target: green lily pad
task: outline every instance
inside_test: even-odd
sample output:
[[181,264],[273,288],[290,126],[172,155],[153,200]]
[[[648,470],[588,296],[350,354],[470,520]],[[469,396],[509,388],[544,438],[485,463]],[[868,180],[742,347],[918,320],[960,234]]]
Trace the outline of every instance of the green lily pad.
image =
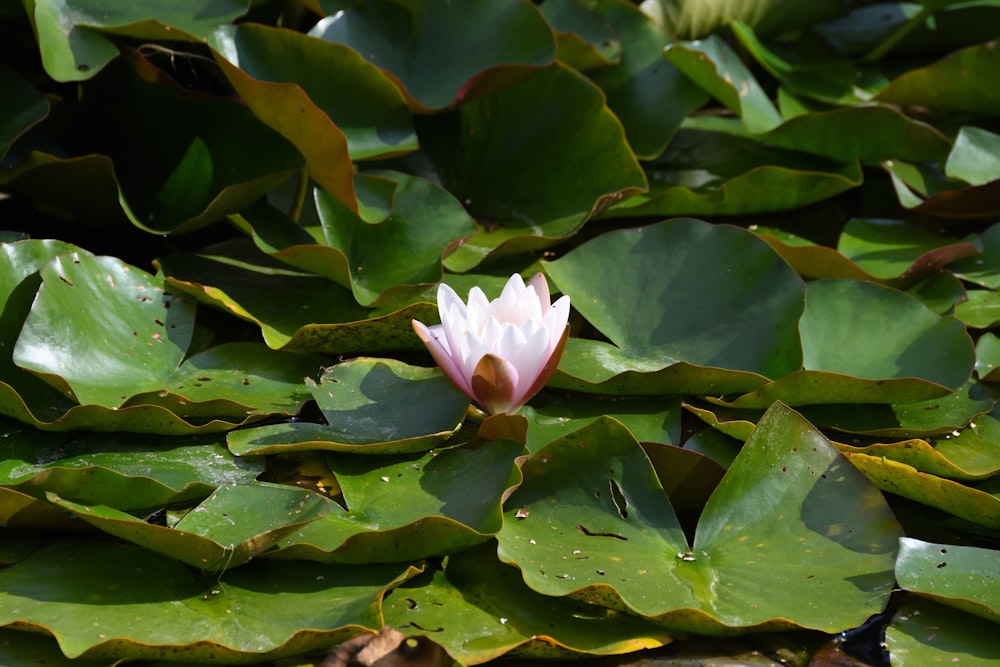
[[[84,251],[73,251],[55,257],[41,268],[42,283],[14,350],[13,359],[16,364],[41,376],[79,403],[116,408],[132,395],[161,390],[164,380],[181,362],[191,339],[194,321],[193,303],[166,292],[161,280],[112,257],[96,257]],[[59,325],[71,317],[75,323],[72,329]]]
[[165,284],[172,290],[211,305],[260,326],[266,344],[273,349],[301,352],[325,352],[340,354],[406,349],[422,349],[422,345],[412,329],[411,320],[431,321],[437,312],[435,304],[423,301],[400,306],[392,305],[371,309],[359,305],[351,292],[321,277],[299,271],[260,252],[249,240],[236,239],[195,254],[175,254],[156,261],[165,276]]
[[0,662],[11,665],[21,665],[25,667],[45,666],[50,667],[112,667],[116,661],[110,658],[102,660],[71,660],[62,653],[56,640],[50,637],[3,629],[0,632]]
[[527,448],[533,453],[553,441],[594,421],[602,416],[609,416],[621,423],[640,441],[673,444],[680,442],[681,430],[680,398],[634,399],[610,401],[588,396],[570,396],[536,407],[526,406],[521,412],[528,420]]
[[[733,34],[750,55],[772,76],[781,82],[782,86],[800,95],[832,104],[855,104],[861,102],[856,91],[857,76],[856,67],[852,61],[822,51],[818,54],[802,54],[786,52],[774,44],[766,44],[759,39],[751,27],[740,21],[734,21],[730,26]],[[848,145],[858,137],[854,133],[844,136]],[[828,142],[827,147],[834,151],[841,151]],[[823,140],[817,136],[812,136],[812,141]],[[853,128],[862,132],[866,128]],[[932,133],[934,128],[925,126]],[[862,150],[869,150],[856,144]],[[864,112],[861,117],[868,115]]]
[[246,13],[247,5],[239,0],[156,0],[139,4],[123,3],[109,7],[99,0],[36,0],[30,4],[33,8],[32,18],[46,72],[57,81],[78,81],[91,78],[119,54],[119,48],[108,38],[109,34],[123,34],[137,39],[152,40],[160,39],[194,41],[207,36],[217,25],[229,23]]
[[[452,248],[477,231],[474,221],[450,194],[427,180],[401,173],[388,171],[356,176],[356,188],[365,205],[385,212],[384,218],[375,223],[351,212],[334,198],[320,190],[316,190],[316,206],[328,246],[315,246],[313,256],[308,256],[309,248],[291,248],[288,254],[298,254],[296,265],[308,268],[335,281],[344,272],[349,277],[345,287],[350,287],[359,303],[366,306],[375,304],[378,300],[418,294],[429,285],[440,281],[442,276],[442,257]],[[342,264],[343,268],[323,268],[323,264],[330,265]],[[433,216],[433,226],[427,224],[429,215]],[[379,248],[380,252],[372,253],[371,248]]]
[[302,450],[324,450],[380,454],[422,452],[439,445],[452,436],[462,424],[470,400],[437,369],[412,366],[392,359],[358,358],[337,365],[325,372],[318,384],[309,379],[306,384],[323,413],[327,424],[297,423],[277,424],[233,431],[228,437],[229,449],[238,455],[274,453]]
[[419,455],[375,458],[331,455],[329,460],[339,482],[347,510],[329,500],[330,512],[324,517],[286,536],[268,557],[353,563],[400,562],[456,552],[481,543],[500,529],[502,522],[501,502],[522,479],[514,460],[525,453],[521,444],[501,440],[488,443],[477,449],[456,448]]
[[949,269],[962,279],[995,290],[1000,289],[1000,224],[993,224],[979,235],[979,240],[982,245],[982,253],[956,262]]
[[80,503],[108,505],[126,511],[150,511],[169,504],[186,502],[206,497],[218,486],[225,483],[249,483],[264,470],[262,459],[235,459],[225,448],[218,437],[182,438],[173,441],[130,434],[126,436],[95,434],[71,436],[55,433],[40,433],[28,426],[5,425],[0,448],[0,484],[42,498],[47,490]]
[[1000,567],[1000,555],[994,550],[968,546],[936,544],[905,537],[900,539],[900,547],[896,567],[897,579],[900,587],[993,622],[1000,622],[1000,582],[995,575]]
[[1000,209],[996,202],[1000,186],[1000,181],[992,181],[980,186],[967,186],[961,181],[948,178],[938,167],[936,163],[928,162],[913,164],[898,160],[890,160],[882,163],[881,167],[888,172],[900,204],[915,213],[927,215],[948,220],[979,220],[990,222],[995,220]]
[[992,328],[1000,319],[1000,293],[990,290],[968,290],[966,300],[955,305],[954,316],[971,328],[980,329]]
[[918,471],[913,466],[870,454],[845,452],[852,464],[882,490],[944,511],[977,524],[990,528],[1000,528],[1000,498],[984,491],[947,479]]
[[0,65],[0,86],[5,92],[4,100],[0,104],[0,162],[4,159],[10,147],[19,137],[45,118],[49,114],[50,106],[39,91],[16,72],[5,65]]
[[[456,272],[469,271],[498,249],[507,254],[547,247],[576,232],[590,216],[612,203],[647,188],[646,177],[628,144],[620,122],[606,105],[601,89],[582,75],[558,62],[490,95],[461,105],[455,112],[421,119],[418,129],[421,145],[431,159],[443,185],[482,223],[482,229],[469,238],[444,261],[447,268]],[[539,113],[538,99],[546,99],[547,113]],[[543,153],[535,149],[543,143],[548,147]],[[502,143],[491,139],[497,136],[507,137]],[[553,89],[561,91],[557,97],[550,96]]]
[[893,80],[878,95],[876,99],[891,104],[926,107],[934,109],[975,114],[995,114],[1000,107],[1000,84],[993,75],[1000,60],[1000,53],[995,42],[988,42],[959,50],[925,67],[908,70]]
[[1000,654],[996,642],[996,624],[933,602],[929,600],[913,599],[899,606],[886,630],[886,643],[894,667],[923,667],[936,664],[970,664],[994,667],[1000,664]]
[[0,525],[5,530],[16,528],[26,528],[52,530],[70,530],[75,528],[74,523],[65,513],[60,511],[47,502],[38,499],[32,496],[10,488],[0,487]]
[[273,547],[281,538],[304,524],[317,520],[327,512],[328,508],[322,497],[307,490],[289,486],[266,484],[227,484],[220,486],[206,499],[170,528],[146,522],[127,513],[105,505],[85,505],[60,498],[51,492],[47,494],[49,501],[97,528],[114,536],[176,559],[207,572],[218,572],[239,566]]
[[899,221],[879,219],[872,220],[852,219],[845,225],[838,242],[837,250],[870,274],[880,279],[893,279],[892,285],[901,287],[915,282],[953,262],[980,253],[979,246],[970,240],[949,239],[929,230]]
[[742,120],[747,130],[754,133],[768,132],[782,123],[780,115],[754,76],[728,44],[719,35],[712,35],[695,41],[671,43],[664,51],[664,56],[682,72],[706,91]]
[[[819,427],[851,434],[880,438],[922,438],[952,434],[994,409],[997,398],[996,391],[985,385],[970,380],[960,389],[945,396],[917,402],[892,404],[822,404],[801,406],[800,411],[804,416]],[[709,407],[690,404],[686,407],[712,426],[734,437],[745,440],[753,426],[763,412],[763,408],[736,408],[717,404],[722,402],[709,397],[708,402],[716,404]]]
[[[146,406],[161,406],[182,417],[203,420],[222,417],[239,424],[252,414],[296,413],[308,397],[302,386],[302,378],[319,370],[321,359],[276,352],[251,343],[229,343],[184,358],[194,327],[194,304],[165,291],[162,278],[151,276],[112,257],[96,257],[80,250],[56,256],[41,269],[42,284],[14,348],[13,360],[22,368],[34,372],[78,403],[112,409]],[[68,317],[73,317],[75,329],[57,326]]]
[[407,582],[389,593],[383,606],[387,624],[412,637],[426,637],[443,646],[451,658],[465,665],[480,664],[504,656],[528,659],[578,658],[584,655],[614,655],[663,646],[673,640],[663,628],[628,615],[594,607],[578,601],[540,595],[524,585],[517,570],[497,562],[494,543],[490,543],[449,557],[444,571]]
[[860,185],[863,180],[859,164],[834,162],[822,157],[770,146],[746,134],[737,121],[730,119],[689,118],[672,139],[665,153],[647,166],[650,185],[648,194],[635,195],[605,210],[599,217],[712,215],[739,215],[795,209],[824,200]]
[[598,12],[596,7],[588,6],[577,0],[557,0],[541,4],[539,9],[555,33],[557,46],[557,59],[575,69],[582,71],[621,63],[623,46],[611,24]]
[[[247,107],[227,98],[203,95],[190,97],[176,92],[176,87],[163,79],[164,73],[138,54],[132,60],[114,60],[103,73],[82,90],[81,111],[75,119],[90,134],[102,136],[101,150],[112,158],[122,208],[136,227],[157,234],[187,232],[215,222],[248,206],[305,165],[302,156],[288,140],[257,119]],[[133,108],[144,108],[143,123],[134,123]],[[148,133],[147,127],[160,127],[160,132]]]
[[[403,96],[392,80],[355,50],[346,46],[312,38],[292,30],[252,24],[219,27],[207,41],[221,56],[257,81],[294,84],[325,114],[346,137],[351,159],[387,157],[416,150],[417,144],[412,122]],[[257,100],[241,91],[253,109]],[[301,142],[292,142],[299,146],[308,146],[304,135]],[[228,78],[235,84],[230,68],[225,68]],[[283,122],[278,130],[289,125]],[[318,141],[314,133],[311,140]]]
[[960,179],[971,185],[984,185],[1000,178],[1000,135],[972,126],[964,126],[959,131],[945,165],[945,172],[949,177]]
[[331,648],[363,630],[375,630],[383,626],[381,603],[387,589],[416,574],[417,570],[396,565],[351,567],[301,563],[294,567],[260,561],[217,575],[199,577],[181,563],[129,544],[80,542],[71,549],[55,544],[0,572],[0,624],[21,623],[44,629],[55,637],[67,658],[169,659],[196,662],[247,664]]
[[588,71],[588,75],[606,93],[608,106],[622,122],[629,143],[637,157],[650,160],[661,154],[688,114],[704,105],[709,99],[707,94],[662,56],[662,50],[670,40],[647,16],[631,4],[612,0],[595,4],[594,11],[609,23],[620,41],[622,51],[620,61],[612,66]]
[[550,64],[556,56],[555,38],[543,16],[531,3],[524,0],[502,3],[476,2],[451,3],[441,0],[428,2],[379,0],[358,4],[328,0],[321,3],[330,15],[319,21],[308,35],[350,47],[381,68],[396,81],[414,110],[424,112],[448,107],[461,102],[490,75],[508,79],[524,70]]
[[[766,414],[714,492],[701,517],[693,544],[690,548],[646,456],[627,432],[611,420],[599,421],[543,448],[523,465],[525,481],[508,501],[507,521],[498,535],[500,560],[518,565],[529,587],[546,595],[569,596],[614,608],[623,607],[671,627],[706,634],[729,634],[744,628],[810,627],[830,632],[856,625],[883,606],[893,584],[892,570],[900,529],[879,492],[859,475],[818,431],[789,409],[777,404]],[[817,609],[815,599],[843,601]],[[760,590],[771,590],[775,594],[761,598]]]
[[[610,232],[587,242],[544,267],[561,292],[570,296],[574,307],[614,345],[569,342],[559,372],[593,382],[603,382],[626,371],[656,372],[683,363],[696,368],[678,366],[674,380],[683,382],[686,370],[691,380],[661,393],[683,393],[699,380],[704,393],[721,394],[760,380],[760,376],[779,377],[800,368],[801,352],[795,327],[802,312],[803,285],[791,269],[760,240],[743,230],[683,218],[635,229]],[[718,266],[732,267],[721,273]],[[626,264],[630,271],[619,271]]]
[[997,369],[1000,364],[1000,339],[994,334],[990,332],[985,332],[979,339],[976,344],[976,371],[981,380],[988,382],[996,382],[1000,377],[1000,373]]
[[938,398],[958,389],[969,379],[975,362],[975,352],[964,326],[952,316],[939,316],[911,296],[873,283],[849,280],[821,280],[809,283],[806,292],[806,309],[799,324],[802,340],[804,370],[790,374],[727,403],[729,407],[763,409],[777,399],[793,405],[829,403],[911,403]]

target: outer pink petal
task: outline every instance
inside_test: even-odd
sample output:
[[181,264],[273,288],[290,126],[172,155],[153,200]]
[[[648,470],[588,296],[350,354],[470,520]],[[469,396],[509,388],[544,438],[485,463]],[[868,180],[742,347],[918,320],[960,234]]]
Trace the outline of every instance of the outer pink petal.
[[542,389],[548,382],[554,374],[557,368],[565,347],[569,332],[568,324],[565,328],[552,353],[529,388],[521,395],[515,397],[514,411],[519,408]]
[[472,399],[476,401],[476,396],[457,363],[426,325],[416,320],[412,320],[411,323],[415,332],[422,341],[438,365],[453,384]]
[[540,272],[534,275],[529,281],[527,285],[535,291],[538,296],[542,309],[542,315],[547,312],[551,303],[551,299],[548,284],[545,276]]

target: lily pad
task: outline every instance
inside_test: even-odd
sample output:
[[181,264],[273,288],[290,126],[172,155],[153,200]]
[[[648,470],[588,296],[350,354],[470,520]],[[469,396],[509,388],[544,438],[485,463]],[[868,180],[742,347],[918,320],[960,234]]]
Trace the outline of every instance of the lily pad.
[[410,323],[413,318],[428,322],[438,310],[433,303],[424,301],[397,306],[393,304],[373,309],[359,305],[351,292],[323,278],[295,269],[260,252],[247,239],[236,239],[195,254],[174,254],[157,261],[165,276],[165,284],[172,290],[216,307],[258,325],[268,347],[285,351],[324,352],[335,354],[423,348]]
[[663,628],[628,615],[594,607],[575,600],[540,595],[524,585],[517,570],[497,561],[495,544],[491,543],[449,557],[444,571],[410,581],[390,592],[384,603],[386,622],[411,637],[426,637],[443,646],[451,658],[465,665],[481,664],[503,656],[536,659],[569,658],[584,655],[616,655],[669,644],[673,639]]
[[82,520],[107,533],[209,572],[220,572],[243,564],[271,548],[282,537],[305,523],[315,521],[327,512],[327,506],[321,497],[307,490],[289,486],[265,484],[222,484],[205,500],[170,527],[153,524],[106,505],[86,505],[59,498],[55,493],[46,494],[49,500]]
[[[808,627],[831,632],[856,625],[883,605],[893,585],[892,568],[900,530],[879,492],[859,475],[818,431],[789,409],[777,404],[765,415],[705,507],[690,548],[645,454],[629,434],[611,420],[599,421],[543,448],[523,465],[525,481],[508,501],[507,521],[498,536],[500,560],[518,565],[527,584],[542,594],[573,597],[614,608],[623,607],[671,627],[707,634],[729,634],[740,628]],[[843,604],[815,608],[816,598],[843,600]],[[759,590],[782,591],[762,599]],[[781,557],[785,549],[796,554],[795,558]]]
[[737,120],[696,117],[687,119],[684,125],[673,137],[665,153],[647,166],[650,184],[649,193],[632,196],[602,213],[599,217],[742,215],[796,209],[824,200],[861,185],[863,179],[859,163],[841,163],[804,153],[766,145],[754,137],[747,136]]
[[126,436],[91,434],[72,436],[55,433],[40,433],[26,426],[10,424],[4,428],[0,448],[0,484],[42,498],[47,490],[80,503],[108,505],[124,511],[147,512],[170,504],[188,502],[206,497],[218,486],[225,483],[249,483],[264,470],[263,461],[256,459],[234,459],[217,437],[182,438],[173,441],[130,434]]
[[16,72],[5,65],[0,65],[0,85],[5,91],[5,97],[0,106],[0,161],[3,160],[12,144],[22,135],[48,115],[50,106],[39,91]]
[[[258,90],[276,89],[281,83],[286,90],[293,84],[308,96],[346,138],[351,160],[393,156],[417,149],[416,137],[404,97],[393,81],[374,65],[365,60],[359,52],[344,45],[315,39],[292,30],[249,23],[223,26],[213,32],[208,42],[222,58],[260,83],[256,87],[235,75],[234,68],[223,68],[229,80],[241,90],[241,94],[256,113],[259,108]],[[301,135],[298,142],[281,130],[290,130],[290,123],[278,117],[274,126],[301,149],[308,148],[307,136]],[[312,170],[314,179],[322,183],[323,174],[319,171],[329,163],[317,162]],[[312,133],[308,137],[318,143],[322,134]]]
[[323,413],[327,425],[303,422],[271,425],[234,431],[228,437],[229,448],[237,455],[275,453],[308,449],[381,454],[394,454],[426,451],[450,438],[460,426],[469,404],[469,399],[450,382],[439,370],[413,366],[391,359],[359,358],[334,366],[321,376],[319,384],[307,379],[309,389]]
[[520,444],[502,440],[488,443],[477,449],[454,448],[438,452],[389,458],[355,457],[334,454],[329,460],[339,482],[347,509],[329,500],[329,514],[285,537],[268,557],[350,563],[399,562],[456,552],[481,543],[500,529],[502,522],[501,502],[522,480],[514,459],[526,453]]
[[664,56],[682,72],[714,97],[742,120],[747,130],[754,133],[768,132],[782,123],[780,115],[754,76],[728,44],[719,35],[712,35],[690,42],[674,42],[664,50]]
[[953,607],[993,622],[1000,622],[1000,581],[996,576],[1000,563],[1000,555],[994,550],[968,546],[936,544],[905,537],[900,539],[900,547],[896,567],[897,579],[901,588],[929,597],[937,602]]
[[927,600],[915,599],[909,600],[898,608],[886,630],[886,645],[890,653],[894,667],[921,667],[934,664],[952,664],[956,662],[993,667],[1000,664],[1000,655],[996,643],[996,624]]
[[124,34],[137,39],[200,40],[218,25],[229,23],[247,12],[247,5],[239,0],[159,0],[140,4],[124,3],[109,7],[98,0],[37,0],[30,5],[34,8],[31,16],[38,38],[43,64],[48,74],[57,81],[78,81],[91,78],[119,54],[119,50],[108,34]]
[[327,2],[330,15],[318,22],[309,32],[310,36],[349,46],[382,69],[397,82],[413,110],[423,112],[442,109],[464,101],[470,93],[492,76],[507,80],[527,70],[552,63],[556,53],[554,35],[540,12],[527,0],[502,3],[473,2],[458,3],[436,0],[430,2],[378,0],[359,4],[331,1]]
[[279,564],[260,561],[217,575],[200,577],[179,562],[128,544],[79,542],[71,550],[60,544],[47,547],[0,573],[0,625],[17,623],[43,629],[55,636],[63,653],[70,658],[162,659],[247,664],[331,648],[357,633],[382,628],[381,600],[389,588],[417,573],[416,569],[397,565],[348,567],[301,563],[293,570]]
[[1000,528],[1000,500],[997,496],[958,482],[918,471],[913,466],[870,454],[845,452],[852,464],[882,490],[947,512],[976,524],[992,528]]
[[[582,245],[555,261],[545,263],[545,269],[561,292],[570,296],[574,307],[615,345],[578,343],[568,345],[559,372],[593,382],[603,382],[626,371],[655,372],[679,364],[677,376],[689,369],[691,379],[661,393],[684,393],[701,379],[706,393],[725,393],[761,377],[779,377],[800,368],[801,352],[795,327],[803,309],[803,285],[790,268],[761,241],[744,230],[682,218],[635,229],[610,232]],[[707,367],[702,378],[698,367]],[[601,376],[587,369],[595,366]],[[719,272],[718,266],[733,267]]]
[[988,42],[959,50],[925,67],[908,70],[895,79],[877,95],[877,99],[887,103],[908,106],[920,106],[935,109],[976,114],[995,114],[1000,107],[1000,85],[991,74],[1000,63],[1000,50],[995,42]]
[[[455,272],[469,271],[491,254],[502,247],[504,253],[521,252],[550,246],[576,232],[590,216],[613,203],[647,188],[646,177],[628,144],[620,122],[606,105],[601,89],[580,74],[558,63],[537,71],[514,84],[475,101],[463,104],[454,112],[421,119],[418,129],[421,145],[431,159],[443,185],[480,221],[483,227],[445,260],[446,267]],[[539,113],[538,99],[546,99],[547,113]],[[533,148],[543,142],[551,148],[541,153]],[[501,143],[494,140],[497,135],[508,138]],[[552,89],[561,91],[558,97],[550,96]]]

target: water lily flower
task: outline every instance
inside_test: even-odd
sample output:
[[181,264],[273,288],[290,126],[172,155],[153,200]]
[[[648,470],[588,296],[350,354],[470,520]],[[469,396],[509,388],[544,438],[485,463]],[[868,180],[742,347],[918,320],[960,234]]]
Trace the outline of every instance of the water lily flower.
[[522,406],[546,384],[556,369],[568,336],[569,296],[564,296],[552,303],[544,274],[538,273],[526,284],[518,273],[511,276],[498,299],[489,301],[479,286],[471,288],[467,306],[452,288],[442,283],[438,290],[438,302],[441,324],[429,327],[416,320],[411,321],[414,329],[437,363],[452,382],[490,414],[512,413]]

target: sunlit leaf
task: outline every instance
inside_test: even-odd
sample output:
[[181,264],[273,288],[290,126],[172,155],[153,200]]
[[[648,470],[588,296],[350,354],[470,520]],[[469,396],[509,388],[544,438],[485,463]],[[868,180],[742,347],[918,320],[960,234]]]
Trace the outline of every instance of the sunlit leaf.
[[[596,344],[585,364],[580,344],[568,345],[559,373],[599,382],[626,371],[658,371],[680,363],[708,367],[701,386],[694,393],[725,393],[732,390],[722,369],[777,378],[799,368],[801,351],[795,325],[803,310],[803,285],[788,266],[761,241],[744,230],[681,219],[635,229],[611,232],[585,243],[559,259],[545,264],[545,270],[562,292],[570,296],[574,307],[615,345]],[[588,368],[595,361],[603,366],[604,378],[592,376]],[[729,377],[737,387],[748,379],[739,372]],[[672,393],[684,393],[691,384],[679,384]],[[736,270],[718,272],[717,266],[740,267]],[[697,379],[697,369],[690,369]]]
[[137,39],[194,41],[206,36],[218,25],[228,23],[246,13],[247,5],[239,0],[158,0],[140,3],[118,3],[110,7],[99,0],[34,0],[27,7],[33,7],[32,18],[38,37],[43,63],[48,74],[57,81],[76,81],[92,78],[119,53],[119,49],[109,37],[113,34],[123,34]]
[[46,494],[49,500],[89,524],[114,536],[176,559],[207,572],[220,572],[243,564],[274,546],[282,537],[304,524],[317,520],[327,512],[328,508],[323,498],[307,490],[291,486],[264,484],[222,484],[207,498],[172,526],[156,525],[106,505],[86,505],[59,498],[55,493]]
[[896,567],[897,579],[901,588],[929,597],[938,602],[995,622],[1000,622],[1000,581],[995,576],[1000,566],[1000,555],[994,550],[968,546],[936,544],[905,537],[900,539],[900,547]]
[[[834,618],[835,612],[878,610],[892,588],[892,565],[900,530],[879,492],[860,477],[821,434],[784,406],[775,406],[763,419],[711,497],[700,520],[693,546],[689,546],[646,456],[627,432],[611,420],[599,421],[545,447],[523,465],[525,481],[508,502],[507,520],[498,537],[500,559],[518,565],[528,586],[546,595],[567,595],[612,607],[624,607],[674,627],[721,635],[738,627],[781,627],[790,625],[830,629],[863,620],[864,616]],[[845,600],[845,604],[816,609],[816,597]],[[775,590],[775,595],[761,599],[760,590]],[[780,556],[786,550],[796,553],[794,559]]]
[[477,449],[454,448],[425,454],[384,458],[331,455],[329,460],[339,482],[347,510],[332,501],[328,502],[330,510],[326,516],[287,536],[269,556],[276,558],[304,559],[350,563],[401,562],[456,552],[481,543],[500,529],[502,522],[501,502],[522,479],[514,460],[525,453],[521,444],[502,440],[488,443]]
[[463,664],[479,664],[509,654],[524,658],[567,658],[581,655],[613,655],[661,646],[671,641],[670,635],[662,628],[628,615],[594,607],[578,601],[539,595],[524,584],[517,570],[497,562],[495,544],[489,544],[450,557],[444,572],[436,572],[431,580],[417,579],[395,589],[387,596],[384,607],[387,622],[410,636],[425,636],[442,645],[451,657]]

